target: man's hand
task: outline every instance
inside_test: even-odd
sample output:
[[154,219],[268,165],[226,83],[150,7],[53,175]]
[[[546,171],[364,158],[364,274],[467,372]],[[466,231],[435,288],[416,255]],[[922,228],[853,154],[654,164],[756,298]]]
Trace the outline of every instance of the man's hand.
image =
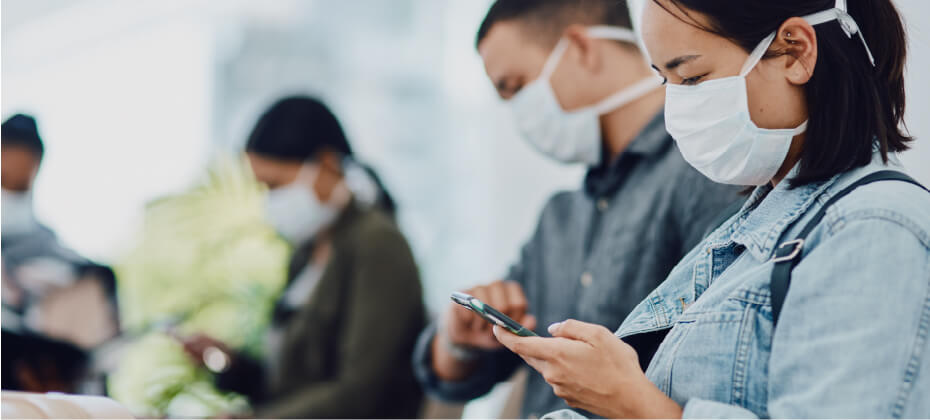
[[[467,376],[473,368],[472,364],[455,357],[448,348],[453,345],[464,348],[490,350],[502,348],[500,342],[494,337],[490,323],[476,314],[451,301],[448,309],[440,321],[440,325],[432,346],[434,371],[443,380],[460,380]],[[531,330],[536,328],[536,318],[528,313],[528,303],[522,288],[518,283],[510,281],[498,281],[487,285],[477,286],[464,292],[493,307]],[[448,340],[444,344],[441,340]]]
[[[450,303],[441,331],[447,334],[451,342],[460,346],[490,350],[497,349],[502,347],[492,333],[492,325],[482,317],[456,303]],[[479,286],[465,292],[498,310],[532,331],[536,326],[536,318],[527,313],[528,303],[521,286],[517,283],[509,281],[499,281],[483,286]]]

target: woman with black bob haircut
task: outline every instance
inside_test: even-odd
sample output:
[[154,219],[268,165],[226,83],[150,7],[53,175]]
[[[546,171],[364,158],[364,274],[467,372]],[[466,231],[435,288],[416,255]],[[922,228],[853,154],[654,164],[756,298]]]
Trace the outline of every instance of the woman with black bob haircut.
[[[930,238],[930,194],[904,173],[897,156],[912,140],[903,129],[905,38],[901,19],[891,0],[828,0],[647,0],[642,21],[643,41],[656,70],[666,79],[666,124],[686,160],[713,181],[754,187],[743,208],[706,238],[679,263],[664,282],[635,309],[615,333],[601,326],[570,320],[550,325],[551,337],[519,337],[495,327],[496,338],[539,371],[569,406],[606,417],[791,418],[924,418],[930,416]],[[550,417],[577,417],[578,413],[563,409]]]
[[394,204],[371,172],[352,160],[353,152],[337,119],[325,105],[313,98],[297,96],[280,99],[259,119],[246,144],[246,153],[256,178],[270,188],[265,202],[268,220],[296,249],[290,261],[287,285],[276,305],[262,361],[254,360],[207,336],[195,336],[184,340],[185,348],[193,358],[215,372],[217,387],[247,395],[256,418],[413,418],[419,413],[421,393],[412,373],[410,357],[418,334],[426,322],[417,267],[406,240],[393,221]]

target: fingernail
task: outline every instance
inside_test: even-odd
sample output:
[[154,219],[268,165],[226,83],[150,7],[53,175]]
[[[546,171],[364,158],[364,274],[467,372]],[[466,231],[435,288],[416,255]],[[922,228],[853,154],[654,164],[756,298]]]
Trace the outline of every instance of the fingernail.
[[547,327],[547,331],[551,334],[555,334],[555,333],[561,325],[561,322],[556,322]]

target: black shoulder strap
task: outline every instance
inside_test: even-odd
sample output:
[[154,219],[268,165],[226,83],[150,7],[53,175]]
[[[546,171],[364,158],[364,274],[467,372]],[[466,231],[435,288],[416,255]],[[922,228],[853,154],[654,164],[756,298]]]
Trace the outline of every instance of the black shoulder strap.
[[[799,263],[806,238],[822,220],[831,206],[858,187],[880,181],[901,181],[916,185],[930,192],[927,188],[905,174],[897,171],[886,170],[873,173],[860,179],[833,196],[824,204],[813,218],[798,235],[796,239],[782,243],[776,250],[773,259],[775,265],[771,276],[770,287],[773,318],[773,324],[777,324],[791,281],[792,270]],[[795,224],[790,224],[786,230],[791,228]]]

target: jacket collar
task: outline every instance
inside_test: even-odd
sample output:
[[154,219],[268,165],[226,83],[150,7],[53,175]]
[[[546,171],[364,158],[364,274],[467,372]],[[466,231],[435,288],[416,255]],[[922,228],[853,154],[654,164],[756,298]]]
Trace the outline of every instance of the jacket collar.
[[817,208],[839,191],[870,173],[888,169],[901,169],[897,156],[889,155],[889,164],[882,163],[881,156],[877,152],[868,165],[840,174],[826,181],[808,184],[791,189],[786,181],[796,175],[798,168],[794,168],[784,182],[779,183],[776,187],[762,186],[755,189],[737,217],[732,223],[729,229],[724,229],[714,242],[714,247],[726,245],[726,235],[733,242],[744,246],[758,261],[766,261],[773,255],[787,229],[816,205]]

